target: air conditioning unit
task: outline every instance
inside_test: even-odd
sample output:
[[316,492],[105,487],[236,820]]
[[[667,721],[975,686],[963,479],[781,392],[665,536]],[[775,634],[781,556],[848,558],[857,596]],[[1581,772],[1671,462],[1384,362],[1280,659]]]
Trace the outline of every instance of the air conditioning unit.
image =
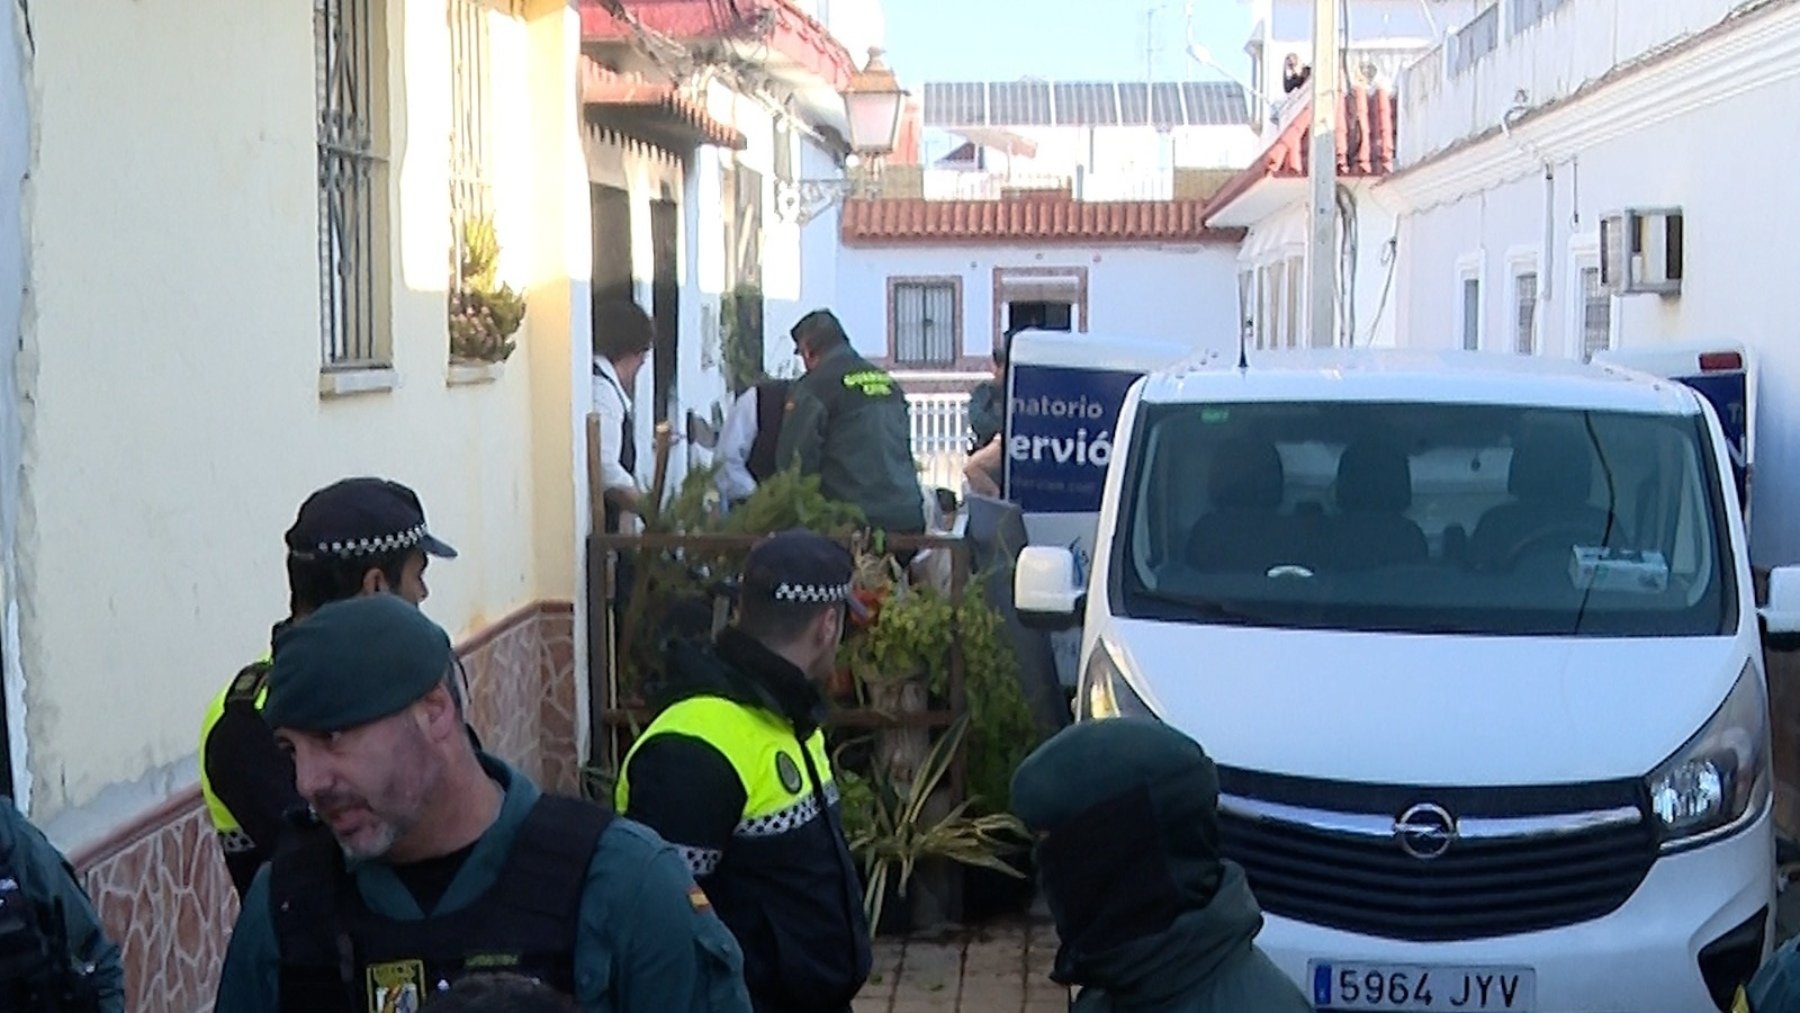
[[1678,208],[1627,209],[1602,216],[1600,231],[1602,285],[1616,295],[1650,293],[1668,296],[1680,294],[1683,274],[1683,212]]

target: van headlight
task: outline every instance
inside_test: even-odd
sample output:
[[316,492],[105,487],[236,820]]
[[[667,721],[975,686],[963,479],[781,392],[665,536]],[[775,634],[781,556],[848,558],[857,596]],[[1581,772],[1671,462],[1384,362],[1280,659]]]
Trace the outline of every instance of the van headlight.
[[1665,851],[1691,847],[1732,832],[1759,817],[1771,797],[1770,732],[1766,693],[1752,663],[1746,663],[1727,699],[1701,729],[1647,779],[1651,807],[1659,824]]
[[1082,712],[1077,715],[1078,719],[1098,719],[1131,716],[1156,718],[1155,714],[1144,702],[1124,676],[1124,669],[1113,647],[1103,637],[1098,639],[1089,657],[1083,676]]

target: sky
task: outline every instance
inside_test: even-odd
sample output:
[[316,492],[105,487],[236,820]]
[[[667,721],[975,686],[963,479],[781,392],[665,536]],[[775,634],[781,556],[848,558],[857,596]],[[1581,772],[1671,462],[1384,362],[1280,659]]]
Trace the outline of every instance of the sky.
[[[887,60],[903,84],[916,92],[925,81],[1008,81],[1030,76],[1056,80],[1144,81],[1149,66],[1158,80],[1224,79],[1223,73],[1186,57],[1185,1],[1172,0],[885,0]],[[1248,74],[1248,60],[1242,49],[1249,33],[1249,5],[1243,0],[1194,0],[1195,40],[1240,78]]]

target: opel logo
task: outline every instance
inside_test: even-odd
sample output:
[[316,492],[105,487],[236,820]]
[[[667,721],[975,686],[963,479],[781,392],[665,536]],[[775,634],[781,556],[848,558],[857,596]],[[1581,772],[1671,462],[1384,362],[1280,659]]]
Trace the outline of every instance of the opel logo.
[[1433,803],[1421,803],[1406,810],[1394,823],[1394,834],[1402,850],[1413,857],[1422,860],[1436,859],[1446,853],[1457,834],[1456,821],[1446,809]]

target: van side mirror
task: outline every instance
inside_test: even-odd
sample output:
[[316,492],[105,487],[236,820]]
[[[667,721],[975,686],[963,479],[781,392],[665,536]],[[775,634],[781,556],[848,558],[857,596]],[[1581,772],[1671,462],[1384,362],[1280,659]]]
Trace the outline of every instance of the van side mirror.
[[1085,608],[1086,592],[1077,584],[1075,557],[1069,549],[1055,546],[1028,546],[1021,551],[1016,564],[1014,579],[1014,605],[1021,622],[1028,627],[1055,630],[1068,629],[1077,625]]
[[1760,610],[1765,643],[1769,650],[1784,651],[1800,650],[1800,565],[1774,568],[1770,573],[1767,602]]

